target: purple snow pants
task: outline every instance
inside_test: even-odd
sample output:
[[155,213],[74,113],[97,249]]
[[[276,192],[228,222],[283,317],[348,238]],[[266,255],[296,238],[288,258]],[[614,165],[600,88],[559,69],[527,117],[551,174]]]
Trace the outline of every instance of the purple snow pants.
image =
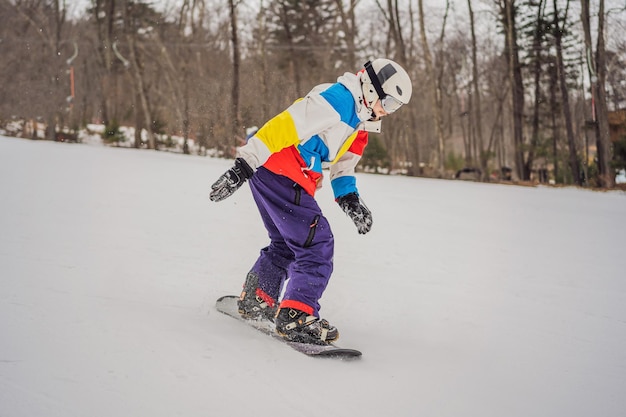
[[270,238],[270,244],[261,250],[260,256],[250,271],[258,275],[260,289],[275,300],[279,299],[282,285],[289,278],[284,291],[282,304],[287,308],[304,304],[310,308],[309,314],[319,316],[319,301],[327,285],[333,268],[334,239],[328,222],[314,198],[288,177],[275,174],[261,166],[249,181],[250,188]]

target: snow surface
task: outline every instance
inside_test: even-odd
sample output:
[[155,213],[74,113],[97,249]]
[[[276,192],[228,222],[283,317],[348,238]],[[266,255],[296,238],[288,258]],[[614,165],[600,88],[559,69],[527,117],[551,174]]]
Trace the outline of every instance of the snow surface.
[[341,330],[340,345],[362,349],[363,358],[348,362],[307,357],[215,311],[214,302],[221,294],[238,294],[245,275],[267,238],[247,186],[221,204],[208,201],[209,186],[233,161],[165,153],[0,137],[0,417],[220,416],[379,416],[496,417],[587,416],[621,417],[626,415],[626,195],[621,192],[600,193],[570,188],[538,188],[358,174],[360,189],[374,215],[374,226],[370,234],[361,236],[333,201],[328,181],[318,199],[333,227],[336,240],[335,274],[322,301],[322,314]]

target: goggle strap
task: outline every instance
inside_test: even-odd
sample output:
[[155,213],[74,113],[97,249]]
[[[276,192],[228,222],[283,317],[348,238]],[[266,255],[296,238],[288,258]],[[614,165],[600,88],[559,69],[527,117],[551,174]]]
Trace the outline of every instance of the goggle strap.
[[386,96],[385,92],[383,90],[377,75],[376,74],[372,66],[372,65],[371,61],[368,61],[364,66],[367,72],[371,82],[375,89],[378,95],[381,100]]

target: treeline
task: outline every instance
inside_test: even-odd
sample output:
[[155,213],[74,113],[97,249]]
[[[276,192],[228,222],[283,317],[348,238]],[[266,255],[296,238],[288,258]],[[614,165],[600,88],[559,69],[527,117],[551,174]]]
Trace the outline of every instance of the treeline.
[[160,134],[179,135],[205,149],[216,148],[228,155],[245,140],[246,127],[258,126],[320,82],[332,82],[345,71],[357,72],[368,58],[388,57],[404,65],[414,81],[414,96],[407,108],[383,123],[383,133],[372,137],[364,163],[376,171],[448,177],[464,168],[482,180],[512,176],[520,181],[536,180],[614,187],[614,170],[621,167],[624,138],[610,139],[609,113],[626,106],[626,42],[625,37],[626,5],[617,0],[493,0],[443,0],[439,2],[372,0],[182,0],[177,7],[164,10],[158,3],[136,0],[91,0],[88,8],[77,15],[65,2],[57,0],[3,0],[0,5],[0,124],[16,118],[44,122],[47,140],[95,121],[106,125],[105,134],[111,141],[119,139],[119,125],[135,126],[134,146],[158,149]]

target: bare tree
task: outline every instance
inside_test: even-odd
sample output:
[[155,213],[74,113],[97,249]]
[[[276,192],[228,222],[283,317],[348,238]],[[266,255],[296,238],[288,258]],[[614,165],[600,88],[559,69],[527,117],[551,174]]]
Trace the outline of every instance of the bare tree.
[[484,148],[482,126],[481,92],[479,86],[479,72],[477,58],[477,43],[475,29],[474,14],[472,6],[472,0],[467,0],[469,13],[472,51],[472,76],[474,115],[476,130],[477,142],[479,150],[479,158],[483,181],[488,179],[487,165],[489,154]]
[[590,0],[581,0],[581,15],[584,31],[589,73],[592,83],[592,92],[595,111],[593,115],[594,119],[598,152],[599,178],[600,185],[607,188],[615,187],[615,176],[610,165],[611,157],[610,139],[608,117],[608,111],[605,86],[606,80],[605,20],[605,0],[599,0],[597,44],[594,55],[591,38],[590,11]]
[[[552,16],[542,12],[547,0],[494,0],[480,3],[497,13],[480,15],[483,20],[498,15],[503,31],[480,32],[476,1],[466,0],[468,14],[452,40],[444,37],[450,1],[445,3],[445,16],[438,36],[427,35],[439,19],[421,1],[377,0],[369,6],[359,0],[264,0],[256,3],[237,0],[180,0],[168,15],[154,10],[146,0],[91,0],[88,14],[76,20],[65,18],[63,0],[6,0],[0,3],[0,35],[5,59],[0,62],[0,120],[14,113],[28,118],[41,117],[59,126],[96,119],[136,125],[135,146],[143,146],[141,132],[148,129],[149,147],[158,147],[157,135],[166,127],[170,135],[183,131],[184,143],[191,137],[203,147],[230,148],[243,126],[259,125],[318,82],[332,80],[339,70],[351,70],[359,60],[385,55],[405,66],[415,85],[411,103],[383,132],[385,147],[395,167],[419,175],[418,164],[429,161],[436,165],[436,172],[425,175],[443,175],[449,159],[445,148],[452,148],[456,128],[465,145],[458,148],[465,156],[467,165],[479,166],[486,176],[496,154],[498,165],[514,163],[518,179],[529,179],[536,158],[553,154],[559,182],[575,163],[571,153],[579,145],[576,117],[583,109],[583,78],[572,76],[568,57],[581,55],[566,33],[560,58],[548,25],[554,26]],[[583,2],[583,21],[591,77],[598,143],[598,160],[606,185],[612,181],[606,105],[607,96],[615,106],[622,102],[618,62],[624,62],[624,47],[607,50],[618,30],[607,30],[605,20],[624,9],[604,10],[603,1],[588,12],[590,1]],[[81,53],[74,63],[81,107],[68,112],[65,98],[71,94],[67,60],[75,54],[74,41]],[[533,38],[526,23],[545,19],[543,38]],[[558,58],[563,61],[566,89],[554,70]],[[560,28],[570,28],[573,20],[561,11],[557,22]],[[526,86],[534,102],[526,120],[524,116]],[[258,11],[256,17],[242,12],[243,4]],[[591,45],[595,27],[605,34]],[[457,118],[453,109],[458,104],[462,119]],[[571,106],[572,115],[563,114]]]
[[[269,36],[267,28],[267,14],[263,1],[261,1],[260,10],[257,17],[258,25],[256,38],[258,42],[259,57],[261,65],[261,73],[260,77],[261,93],[262,97],[268,97],[269,92],[268,81],[269,76],[268,73],[268,62],[267,43]],[[270,119],[269,100],[262,100],[262,120],[264,121]]]
[[[440,176],[444,176],[445,147],[443,127],[441,87],[438,81],[439,80],[433,64],[432,57],[426,34],[423,3],[423,0],[418,0],[418,13],[420,24],[420,34],[426,70],[430,77],[430,90],[432,107],[434,112],[435,120],[435,128],[438,142],[437,163],[438,171]],[[445,17],[442,27],[441,38],[445,32]],[[449,7],[449,1],[446,1],[446,17]]]
[[345,36],[347,50],[346,51],[346,62],[350,65],[357,65],[356,58],[357,23],[355,9],[360,0],[348,0],[348,5],[347,9],[344,9],[343,0],[335,0],[340,19],[340,23]]
[[72,43],[64,37],[65,28],[67,23],[67,11],[65,3],[58,0],[51,1],[15,1],[14,8],[29,27],[35,29],[39,37],[39,41],[44,47],[44,56],[40,57],[40,65],[38,69],[49,83],[42,87],[46,91],[48,105],[41,107],[45,115],[46,124],[45,137],[50,140],[56,140],[57,124],[62,126],[67,106],[66,99],[68,95],[65,72],[67,69],[65,60],[75,52],[70,52]]
[[572,123],[572,119],[569,96],[566,80],[565,68],[563,56],[563,50],[562,39],[565,29],[569,7],[569,0],[567,2],[567,6],[564,13],[563,24],[561,22],[557,5],[557,0],[553,0],[554,12],[554,29],[553,33],[555,40],[558,74],[562,103],[562,109],[564,117],[569,150],[569,158],[570,168],[572,172],[574,182],[579,185],[582,185],[582,178],[580,174],[580,167]]
[[288,68],[291,79],[294,80],[295,85],[295,89],[298,94],[302,94],[301,72],[299,66],[299,61],[296,50],[296,36],[294,33],[294,28],[292,25],[293,17],[291,6],[288,1],[279,1],[276,14],[282,26],[284,38],[285,39],[288,52]]
[[[397,0],[387,0],[385,8],[380,1],[375,1],[381,16],[388,28],[388,34],[386,38],[384,55],[395,60],[403,66],[408,72],[415,84],[415,78],[417,71],[414,70],[415,64],[413,39],[415,34],[414,13],[411,1],[406,11],[401,8]],[[385,136],[388,149],[393,156],[391,160],[392,167],[399,163],[401,169],[406,170],[407,175],[422,175],[420,151],[421,142],[414,102],[412,102],[408,109],[398,117],[398,122],[385,128]],[[414,93],[413,97],[418,95]]]
[[137,43],[138,30],[135,20],[139,17],[137,7],[133,0],[126,0],[125,6],[126,14],[126,22],[125,26],[126,30],[126,40],[128,44],[130,65],[133,75],[135,90],[141,105],[141,113],[143,117],[143,127],[147,130],[148,142],[148,149],[157,149],[158,145],[153,130],[153,124],[154,118],[150,106],[148,98],[146,80],[144,76],[144,67],[138,58]]
[[[542,80],[543,70],[542,65],[544,62],[543,56],[544,46],[545,35],[548,30],[549,25],[545,20],[545,9],[547,2],[543,0],[540,0],[536,5],[536,12],[534,22],[530,24],[532,25],[532,48],[530,52],[532,58],[532,62],[529,66],[533,77],[534,97],[532,112],[530,143],[527,160],[525,162],[525,171],[530,172],[535,159],[535,151],[539,142],[541,115],[541,105],[543,101],[542,94]],[[555,155],[555,171],[558,162]],[[551,114],[554,120],[555,115]]]
[[496,0],[500,10],[501,20],[505,30],[505,53],[509,76],[512,95],[513,119],[513,135],[515,150],[515,164],[518,177],[523,180],[530,180],[530,173],[525,163],[524,150],[523,124],[524,120],[524,86],[522,74],[522,69],[520,61],[517,35],[516,20],[516,0]]
[[100,78],[101,118],[105,125],[109,125],[111,116],[111,108],[118,91],[113,68],[114,58],[113,44],[114,30],[114,22],[116,18],[116,0],[93,0],[93,19],[95,23],[98,42],[96,49],[101,60],[101,64],[99,69],[101,73]]
[[558,68],[553,64],[549,69],[548,76],[549,74],[549,103],[550,127],[552,135],[552,149],[554,169],[554,174],[555,180],[559,178],[560,173],[559,164],[560,159],[558,154],[560,137],[560,130],[557,121],[557,116],[560,112],[559,102],[557,97],[558,83]]
[[231,92],[231,105],[232,111],[231,134],[235,141],[234,145],[238,146],[237,138],[240,136],[241,120],[239,105],[240,76],[241,56],[238,34],[237,13],[237,4],[239,3],[234,0],[229,0],[230,20],[231,33],[232,55],[232,64],[233,72]]

